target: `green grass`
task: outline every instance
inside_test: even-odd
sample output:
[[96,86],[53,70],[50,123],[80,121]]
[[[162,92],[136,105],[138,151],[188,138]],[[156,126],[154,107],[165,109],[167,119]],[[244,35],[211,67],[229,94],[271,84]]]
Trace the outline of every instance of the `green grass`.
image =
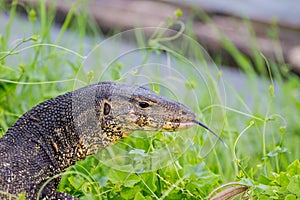
[[[1,9],[10,14],[5,30],[0,31],[0,137],[25,112],[40,102],[68,91],[79,85],[78,78],[86,84],[104,79],[125,80],[131,77],[138,83],[141,77],[154,82],[158,81],[169,87],[171,93],[153,82],[152,88],[172,98],[176,97],[196,111],[201,120],[220,133],[228,146],[218,143],[212,148],[215,138],[203,133],[202,129],[195,128],[178,133],[150,133],[138,132],[115,145],[99,152],[74,166],[63,175],[59,190],[63,191],[84,199],[205,199],[213,189],[230,182],[237,182],[235,187],[227,189],[232,194],[237,191],[239,184],[249,186],[246,195],[259,199],[293,199],[300,198],[299,177],[300,172],[299,155],[300,108],[299,77],[290,72],[282,57],[280,46],[276,49],[277,60],[273,61],[266,59],[258,50],[250,22],[245,20],[253,37],[253,63],[232,44],[223,33],[219,32],[224,49],[233,57],[246,76],[247,89],[238,92],[230,81],[224,78],[221,70],[215,66],[211,67],[211,62],[201,47],[188,37],[180,35],[165,37],[162,30],[156,32],[152,36],[150,42],[138,31],[134,32],[140,47],[149,46],[141,63],[147,65],[152,55],[162,55],[162,50],[168,52],[178,65],[171,69],[176,71],[169,76],[159,77],[161,67],[156,67],[154,71],[147,71],[147,76],[137,69],[128,74],[123,73],[130,67],[130,61],[114,61],[105,76],[99,78],[104,69],[104,62],[95,63],[97,69],[92,67],[83,73],[81,63],[86,60],[85,43],[84,38],[87,32],[91,39],[98,43],[98,38],[102,35],[84,10],[74,17],[74,10],[85,2],[75,3],[66,18],[57,35],[51,35],[51,29],[54,25],[54,17],[55,11],[53,7],[46,11],[44,0],[35,10],[29,6],[23,6],[28,13],[31,26],[30,34],[24,38],[12,39],[15,30],[13,24],[19,17],[16,12],[16,2]],[[194,95],[197,105],[191,101],[191,96],[180,96],[176,90],[177,85],[172,84],[174,80],[183,86],[188,94]],[[148,167],[155,163],[152,156],[157,156],[157,152],[165,157],[162,167]],[[270,27],[270,36],[277,45],[278,43],[276,23]],[[66,34],[76,34],[78,46],[72,46],[72,41],[65,40]],[[184,25],[175,18],[166,23],[165,27],[178,23],[183,27]],[[185,28],[190,37],[194,38],[192,28],[187,23]],[[199,12],[201,17],[214,27],[212,22],[204,13]],[[114,157],[113,164],[105,158]],[[203,76],[200,80],[197,72],[201,72]],[[184,76],[181,80],[176,72]],[[92,56],[98,57],[96,50]],[[108,52],[108,54],[118,54],[118,52]],[[219,195],[225,195],[218,189]],[[136,167],[130,171],[131,166]],[[180,12],[176,11],[179,18]],[[222,64],[222,59],[217,62]],[[187,141],[186,137],[193,141]]]

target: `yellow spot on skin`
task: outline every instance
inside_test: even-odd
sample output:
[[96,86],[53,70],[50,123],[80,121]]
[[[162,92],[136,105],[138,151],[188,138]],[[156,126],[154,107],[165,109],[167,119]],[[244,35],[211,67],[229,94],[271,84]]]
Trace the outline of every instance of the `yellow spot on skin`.
[[55,143],[52,139],[52,144],[56,153],[60,152],[59,151],[57,143]]
[[129,135],[125,132],[122,133],[122,138],[127,137]]

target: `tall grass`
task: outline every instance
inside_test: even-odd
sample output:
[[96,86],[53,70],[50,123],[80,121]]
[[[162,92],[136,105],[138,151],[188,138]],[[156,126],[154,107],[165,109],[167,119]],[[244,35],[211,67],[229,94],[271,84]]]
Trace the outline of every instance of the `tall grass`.
[[[223,33],[219,31],[212,21],[205,13],[201,12],[200,17],[213,27],[219,33],[223,47],[235,60],[241,71],[245,73],[245,91],[236,89],[232,82],[224,77],[220,68],[216,68],[216,74],[209,71],[207,65],[203,71],[211,91],[212,98],[203,91],[200,104],[195,106],[203,120],[208,121],[210,115],[214,115],[210,124],[219,128],[222,138],[226,141],[228,148],[221,144],[217,144],[213,150],[204,158],[200,152],[202,148],[210,138],[205,135],[196,135],[192,145],[176,159],[172,157],[170,165],[152,171],[142,172],[126,172],[109,167],[102,162],[102,153],[90,157],[74,166],[63,176],[59,190],[78,196],[82,199],[107,199],[112,198],[135,199],[205,199],[212,190],[218,186],[234,180],[251,187],[247,194],[251,196],[269,198],[273,196],[274,185],[281,187],[282,194],[277,192],[279,198],[285,195],[294,195],[299,198],[293,189],[283,184],[275,183],[274,173],[283,174],[292,168],[290,164],[299,158],[300,102],[299,88],[300,84],[299,78],[287,70],[278,41],[277,28],[274,24],[270,27],[271,35],[276,47],[277,60],[271,61],[266,58],[258,51],[254,32],[249,21],[244,20],[252,36],[253,52],[253,63],[234,46]],[[85,7],[85,1],[74,2],[57,35],[51,35],[54,25],[55,5],[50,6],[47,10],[45,1],[41,1],[36,8],[26,5],[22,5],[29,17],[28,22],[31,26],[30,35],[15,40],[13,33],[19,30],[14,27],[15,20],[20,20],[20,16],[16,13],[18,1],[14,0],[12,4],[2,9],[9,17],[4,30],[0,32],[0,114],[0,136],[4,133],[22,114],[41,101],[58,95],[73,88],[76,76],[85,57],[85,47],[86,33],[90,33],[90,38],[102,36],[84,9],[75,16],[75,11],[79,7]],[[135,159],[147,157],[147,152],[140,149],[155,149],[164,144],[158,141],[170,142],[174,139],[173,135],[159,133],[150,136],[144,133],[139,133],[139,138],[127,138],[118,145],[124,149],[131,147],[131,152]],[[192,46],[193,60],[203,63],[204,55],[197,45]],[[73,45],[64,39],[75,32],[78,47]],[[118,63],[111,77],[120,78],[117,70],[122,70],[122,63]],[[195,80],[191,79],[186,86],[186,90],[195,87]],[[165,45],[160,39],[163,35],[158,33],[155,38],[159,45]],[[267,195],[260,190],[259,185],[269,188]],[[192,27],[186,26],[190,37],[194,38]],[[181,47],[183,51],[188,48],[189,43],[183,43]],[[142,47],[145,42],[143,37],[137,39]],[[224,83],[224,92],[218,87]],[[223,61],[218,56],[219,64]],[[171,23],[177,23],[177,18]],[[292,174],[289,180],[294,180]],[[162,53],[157,49],[157,54]],[[168,146],[167,150],[172,151]]]

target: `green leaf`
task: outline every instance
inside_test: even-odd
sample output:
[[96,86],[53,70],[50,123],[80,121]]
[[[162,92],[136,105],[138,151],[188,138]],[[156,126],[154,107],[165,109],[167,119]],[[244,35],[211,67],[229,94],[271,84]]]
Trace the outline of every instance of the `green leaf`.
[[140,182],[140,178],[136,175],[134,174],[130,174],[132,175],[129,175],[128,179],[127,177],[124,183],[124,186],[129,187],[133,187],[136,183]]
[[132,187],[137,183],[141,181],[139,177],[138,176],[134,174],[130,174],[116,170],[112,170],[107,174],[107,178],[114,184],[120,184],[120,182],[123,182],[123,185],[126,187]]
[[300,175],[296,175],[294,176],[291,178],[290,177],[290,182],[287,187],[287,190],[294,194],[298,195],[296,196],[300,198]]
[[86,181],[82,176],[70,176],[68,179],[69,182],[76,190],[81,188],[82,186]]
[[185,165],[183,169],[184,170],[184,174],[186,177],[186,181],[187,181],[186,185],[186,189],[190,191],[195,194],[201,195],[202,196],[206,196],[212,189],[218,185],[218,178],[215,174],[208,170],[204,163],[204,162],[200,164],[190,165]]
[[262,184],[269,185],[272,181],[270,178],[264,175],[260,175],[258,178],[258,182]]
[[168,198],[166,198],[171,200],[176,199],[185,199],[183,198],[184,196],[181,192],[176,189],[174,189],[168,194]]
[[125,199],[131,199],[135,198],[137,192],[140,192],[141,188],[137,186],[138,187],[128,188],[123,188],[121,191],[121,197]]
[[141,174],[141,178],[143,179],[144,184],[148,185],[146,186],[148,187],[144,187],[146,191],[147,189],[148,191],[148,189],[152,191],[151,193],[153,193],[157,190],[156,179],[157,181],[155,174],[156,173],[150,172],[149,173],[145,173]]
[[203,184],[206,184],[215,182],[217,178],[218,177],[206,168],[204,163],[200,163],[202,164],[190,165],[185,165],[184,170],[184,174],[189,177],[198,180],[196,179],[200,179],[204,181]]
[[279,176],[276,178],[276,182],[281,186],[282,186],[286,187],[289,183],[290,182],[288,176],[286,172],[280,172]]
[[289,194],[285,196],[284,200],[295,200],[298,198],[296,196],[292,194]]
[[296,160],[290,164],[287,169],[288,174],[291,176],[295,175],[299,175],[300,173],[300,164],[299,160]]
[[135,195],[134,200],[145,200],[146,198],[139,192],[138,191]]

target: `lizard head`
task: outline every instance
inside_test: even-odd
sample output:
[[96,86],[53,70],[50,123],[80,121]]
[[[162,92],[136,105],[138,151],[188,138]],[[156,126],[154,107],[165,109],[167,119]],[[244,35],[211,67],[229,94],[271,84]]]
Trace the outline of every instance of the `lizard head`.
[[73,105],[74,114],[80,139],[79,145],[86,151],[85,155],[93,154],[99,149],[111,145],[126,136],[137,130],[154,131],[174,131],[188,128],[194,125],[196,116],[194,112],[184,105],[175,101],[166,98],[158,94],[151,90],[144,87],[114,82],[100,82],[100,83],[83,88],[72,94],[75,101],[74,100]]
[[175,101],[166,98],[158,94],[151,90],[144,87],[128,85],[120,83],[113,83],[107,93],[106,98],[103,98],[101,102],[101,107],[103,119],[108,123],[113,123],[115,128],[123,131],[124,135],[127,135],[133,131],[137,130],[156,131],[174,131],[191,127],[196,123],[194,121],[196,116],[194,112],[184,105]]
[[[108,146],[116,142],[137,130],[156,131],[175,131],[189,128],[196,124],[200,125],[211,132],[218,137],[214,132],[205,125],[196,120],[196,114],[190,109],[181,103],[171,100],[160,95],[151,90],[144,87],[113,82],[102,82],[94,85],[95,93],[95,109],[96,117],[95,122],[91,129],[87,128],[80,129],[85,133],[89,132],[89,136],[85,135],[83,140],[90,154],[94,153],[97,149]],[[80,121],[85,121],[91,124],[90,122],[95,120],[89,118],[91,112],[86,112],[87,114],[81,114]],[[95,131],[89,131],[93,129]]]

